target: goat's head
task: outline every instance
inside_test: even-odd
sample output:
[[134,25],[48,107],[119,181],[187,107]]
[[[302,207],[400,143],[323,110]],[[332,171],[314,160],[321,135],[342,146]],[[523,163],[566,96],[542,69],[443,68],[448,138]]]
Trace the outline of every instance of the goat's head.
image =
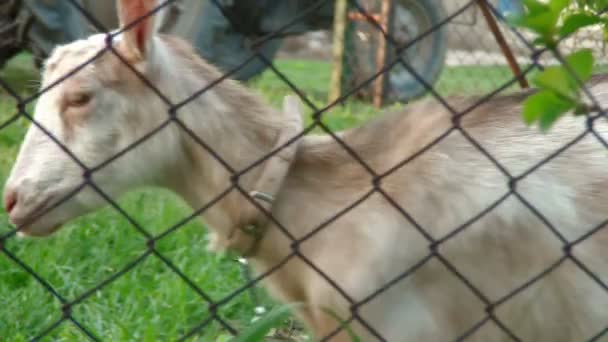
[[[12,223],[20,226],[22,234],[36,236],[49,235],[67,221],[97,208],[104,203],[103,197],[89,185],[80,186],[91,180],[107,196],[116,196],[134,186],[153,181],[160,155],[167,152],[167,146],[158,152],[159,143],[145,144],[109,163],[104,164],[146,132],[150,131],[167,117],[167,112],[160,99],[125,65],[126,61],[148,78],[154,79],[151,59],[154,54],[153,27],[152,17],[129,25],[155,8],[156,0],[120,0],[118,4],[121,27],[129,29],[114,39],[112,47],[123,59],[119,58],[108,49],[105,35],[97,35],[56,48],[45,64],[42,80],[42,89],[49,87],[38,99],[33,116],[35,123],[31,125],[6,185],[4,196],[5,205]],[[80,69],[64,80],[63,76],[82,65]]]

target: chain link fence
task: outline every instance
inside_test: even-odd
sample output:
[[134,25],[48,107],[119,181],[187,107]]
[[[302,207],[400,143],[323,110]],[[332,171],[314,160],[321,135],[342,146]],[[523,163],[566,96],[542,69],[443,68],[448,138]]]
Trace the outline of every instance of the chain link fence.
[[[471,20],[468,16],[478,4],[477,0],[450,6],[434,27],[419,32],[411,39],[396,38],[385,32],[359,1],[350,0],[349,4],[354,11],[359,11],[367,19],[366,30],[375,29],[396,52],[381,71],[371,73],[351,86],[337,101],[320,106],[312,100],[265,55],[254,52],[233,70],[225,70],[224,74],[180,103],[173,103],[137,70],[131,67],[131,71],[158,95],[169,109],[166,123],[135,142],[115,156],[94,168],[85,165],[55,137],[49,135],[83,170],[82,185],[66,197],[64,202],[85,188],[90,188],[105,199],[108,205],[126,219],[133,230],[128,236],[140,241],[143,250],[131,260],[111,271],[111,275],[90,288],[76,289],[65,283],[61,292],[16,252],[13,244],[19,227],[10,227],[0,238],[1,257],[12,262],[36,281],[46,296],[50,295],[59,306],[60,317],[50,324],[24,333],[27,339],[38,340],[48,338],[61,326],[72,325],[86,338],[96,341],[105,339],[94,325],[83,323],[82,317],[86,312],[75,313],[81,304],[118,282],[150,259],[155,259],[159,267],[169,270],[202,300],[195,306],[204,308],[206,317],[183,328],[178,340],[203,339],[203,331],[214,323],[231,335],[237,336],[241,329],[224,317],[225,309],[236,310],[231,304],[237,297],[245,295],[291,260],[297,259],[334,289],[351,307],[350,315],[333,331],[321,339],[330,340],[353,323],[362,326],[375,340],[388,340],[359,312],[363,306],[412,276],[428,263],[438,263],[451,272],[461,285],[485,310],[483,316],[459,336],[453,336],[453,340],[466,340],[488,326],[501,330],[506,338],[516,341],[523,340],[497,313],[502,306],[566,263],[574,264],[580,272],[579,276],[588,278],[608,293],[606,276],[589,267],[573,252],[579,245],[601,233],[608,221],[604,220],[588,230],[586,234],[572,239],[566,238],[549,218],[544,216],[534,203],[518,190],[518,184],[528,176],[564,153],[583,138],[593,137],[601,147],[608,147],[608,143],[594,129],[593,122],[601,116],[587,116],[587,127],[571,141],[563,141],[564,146],[517,175],[496,159],[492,153],[461,125],[460,121],[477,108],[504,91],[517,89],[517,80],[535,70],[557,58],[533,46],[526,35],[503,23],[497,10],[489,4],[522,65],[522,74],[515,76],[504,70],[492,80],[489,91],[477,89],[466,71],[455,71],[448,66],[494,64],[501,56],[495,53],[480,57],[472,48],[480,49],[475,37],[462,37],[461,49],[450,47],[443,73],[460,72],[463,93],[481,95],[463,109],[449,97],[450,92],[441,89],[445,84],[439,79],[438,83],[429,82],[409,61],[405,53],[417,43],[439,30]],[[93,181],[95,173],[121,156],[146,143],[168,124],[177,125],[183,133],[190,136],[232,175],[232,186],[195,212],[158,233],[152,233],[146,226],[135,219]],[[253,60],[264,63],[272,73],[298,95],[311,113],[308,126],[271,153],[242,170],[233,169],[220,154],[193,133],[175,113],[183,106],[216,86]],[[248,171],[264,163],[312,130],[323,131],[367,172],[372,189],[355,202],[332,215],[303,237],[296,238],[289,230],[289,222],[279,222],[238,182]],[[290,242],[291,252],[283,260],[259,275],[247,275],[240,286],[222,297],[214,297],[209,289],[183,271],[159,246],[162,241],[182,230],[188,223],[214,206],[230,191],[238,192],[259,209]],[[425,95],[440,103],[453,115],[453,125],[418,151],[387,171],[380,173],[359,156],[359,152],[323,121],[324,115],[330,110],[349,100],[351,96],[369,85],[382,73],[388,73],[395,69],[405,72],[425,89]],[[417,262],[375,288],[363,299],[355,299],[307,256],[300,246],[323,231],[332,229],[332,223],[344,217],[372,195],[381,196],[417,231],[428,247],[426,255]],[[505,194],[490,201],[475,215],[452,229],[444,237],[433,236],[426,227],[415,220],[406,208],[401,207],[382,186],[383,180],[439,144],[450,134],[457,134],[467,141],[504,176]],[[442,246],[465,233],[486,215],[507,201],[514,201],[525,207],[538,218],[550,238],[555,239],[562,252],[559,258],[505,293],[489,296],[441,251]],[[26,98],[15,90],[11,80],[0,79],[0,88],[18,104],[16,114],[0,125],[0,134],[18,120],[25,118],[41,130],[48,131],[31,116],[29,106],[59,83],[53,84]],[[260,47],[277,37],[304,18],[331,1],[322,0],[315,2],[288,21],[279,29],[251,42],[251,46]],[[94,13],[87,13],[77,1],[69,1],[93,25],[103,32],[109,31],[97,22]],[[590,342],[607,339],[608,325],[606,321],[606,327],[586,333]],[[238,30],[239,23],[221,1],[213,2]],[[603,55],[603,45],[599,46],[596,38],[580,38],[581,44],[591,43]],[[160,11],[173,1],[164,1],[150,15]],[[58,81],[64,82],[81,69],[77,68]],[[108,47],[100,53],[117,53],[113,48]],[[477,76],[489,77],[484,71],[475,71]],[[449,30],[454,36],[462,35],[456,30]],[[116,37],[120,32],[108,33],[108,37]],[[473,36],[478,30],[468,30]],[[255,301],[260,301],[254,293]]]

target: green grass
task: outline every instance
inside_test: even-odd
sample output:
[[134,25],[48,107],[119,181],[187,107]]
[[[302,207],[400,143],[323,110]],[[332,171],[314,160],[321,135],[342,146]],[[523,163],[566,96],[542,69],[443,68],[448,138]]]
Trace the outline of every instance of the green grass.
[[[73,306],[73,317],[96,335],[106,340],[135,340],[140,341],[173,340],[209,317],[208,308],[204,300],[157,257],[150,255],[115,281]],[[6,249],[30,267],[51,285],[65,300],[72,301],[147,253],[146,240],[114,209],[106,208],[72,222],[58,234],[43,240],[10,238],[6,243]],[[61,317],[61,304],[30,275],[5,255],[0,253],[0,340],[19,341],[34,337]],[[158,242],[157,249],[210,297],[217,300],[227,296],[244,283],[239,267],[230,257],[206,253],[207,235],[202,222],[194,221]],[[144,189],[120,198],[119,205],[142,226],[153,234],[158,234],[192,212],[182,201],[168,192],[157,189]],[[462,67],[446,69],[437,86],[441,94],[482,93],[489,91],[508,78],[502,68]],[[328,63],[308,61],[278,61],[277,66],[291,80],[300,87],[318,108],[325,107],[330,67]],[[332,129],[343,129],[363,122],[376,115],[378,111],[367,103],[349,101],[325,114],[323,122]],[[4,183],[28,124],[26,119],[20,118],[0,131],[0,187]],[[22,96],[31,95],[37,77],[27,56],[19,56],[0,72],[0,77]],[[254,315],[254,305],[245,291],[219,310],[223,319],[238,329],[248,325]],[[293,92],[269,71],[250,83],[274,106],[280,106],[283,96]],[[45,341],[72,341],[86,339],[73,324],[66,322],[51,332]],[[0,89],[0,126],[16,114],[16,102]],[[199,341],[213,341],[226,332],[216,321],[196,335]],[[0,209],[0,234],[9,231],[6,214]],[[475,89],[465,86],[471,83],[470,75],[478,75],[480,80]],[[265,297],[264,304],[272,303]]]

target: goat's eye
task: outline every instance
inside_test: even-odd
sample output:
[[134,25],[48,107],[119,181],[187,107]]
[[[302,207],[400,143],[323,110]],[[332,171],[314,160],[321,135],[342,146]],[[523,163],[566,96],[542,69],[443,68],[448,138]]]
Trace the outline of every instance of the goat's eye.
[[68,97],[68,106],[73,107],[81,107],[87,105],[90,101],[92,97],[91,94],[87,93],[78,93],[72,95]]

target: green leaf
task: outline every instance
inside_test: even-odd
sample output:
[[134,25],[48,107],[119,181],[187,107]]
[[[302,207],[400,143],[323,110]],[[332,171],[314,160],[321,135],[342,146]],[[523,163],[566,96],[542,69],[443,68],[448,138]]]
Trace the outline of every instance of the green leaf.
[[593,2],[595,6],[594,9],[594,10],[598,12],[602,12],[608,9],[608,0],[597,0]]
[[573,72],[579,80],[585,82],[591,77],[594,63],[592,52],[588,48],[574,52],[566,57],[565,61],[571,70],[569,70],[563,65],[549,67],[531,78],[531,83],[542,89],[550,90],[560,97],[572,100],[576,100],[579,94],[580,85],[572,73]]
[[550,91],[546,90],[543,90],[527,98],[523,105],[523,118],[526,124],[531,125],[538,120],[541,131],[546,132],[559,117],[569,110],[575,107],[576,103],[573,101],[569,101],[559,97]]
[[540,130],[544,133],[548,131],[557,120],[566,112],[574,106],[574,105],[567,108],[561,109],[556,109],[559,107],[552,107],[545,109],[545,112],[540,116],[539,121],[539,126]]
[[242,331],[240,335],[234,338],[231,342],[253,342],[264,341],[264,339],[271,330],[276,327],[281,325],[290,315],[293,308],[302,304],[291,304],[289,305],[283,305],[273,309],[246,329]]
[[548,11],[532,15],[533,14],[529,14],[522,16],[514,17],[516,18],[512,21],[514,25],[530,29],[540,35],[546,40],[550,39],[554,32],[558,17],[552,11]]
[[536,14],[550,11],[550,7],[547,5],[536,0],[522,0],[522,2],[525,7],[526,8],[529,15],[536,15]]
[[598,16],[587,13],[576,13],[566,17],[562,26],[559,31],[559,36],[562,38],[567,36],[580,29],[580,28],[597,24],[601,22],[601,20]]
[[221,334],[216,338],[215,342],[230,342],[231,338],[232,340],[232,335],[226,334]]
[[537,93],[530,96],[525,100],[523,104],[522,117],[525,123],[529,126],[536,122],[540,116],[542,111],[543,111],[544,103],[548,101],[546,98],[551,93],[548,91],[541,91]]
[[555,46],[555,34],[557,30],[557,24],[562,12],[571,2],[571,0],[551,0],[548,4],[540,2],[536,0],[522,0],[526,10],[525,15],[511,16],[509,17],[509,21],[514,25],[532,30],[540,36],[544,44],[551,48]]
[[583,49],[570,54],[565,59],[568,64],[573,70],[578,78],[582,81],[587,81],[591,77],[593,70],[594,60],[592,52],[590,49]]
[[551,0],[549,4],[549,6],[552,12],[556,14],[558,14],[571,3],[571,0]]
[[532,42],[533,45],[543,45],[545,44],[545,40],[541,37],[536,37]]
[[531,79],[532,84],[542,89],[545,89],[558,94],[562,97],[569,98],[575,98],[577,94],[577,89],[576,84],[569,73],[565,69],[562,65],[554,66],[548,67]]

